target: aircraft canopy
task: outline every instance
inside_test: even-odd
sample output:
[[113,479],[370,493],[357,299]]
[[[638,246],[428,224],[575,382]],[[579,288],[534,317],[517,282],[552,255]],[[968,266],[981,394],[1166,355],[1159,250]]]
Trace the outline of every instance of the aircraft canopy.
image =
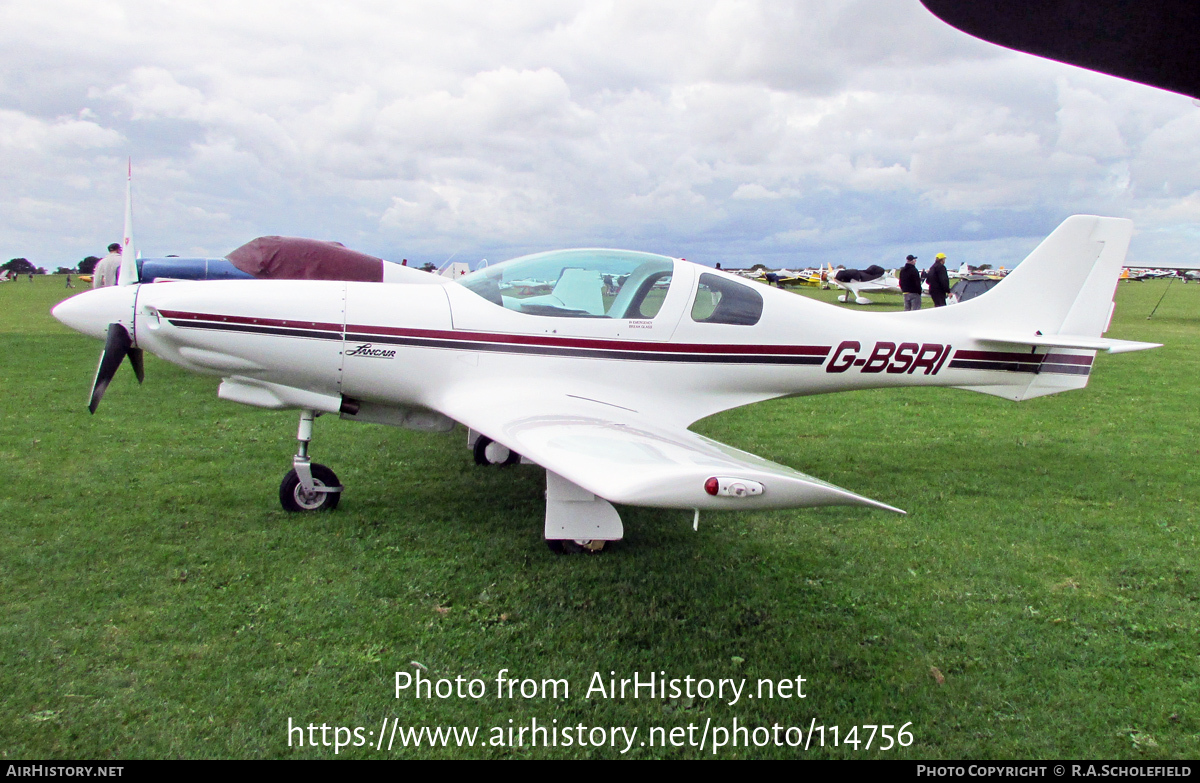
[[491,302],[522,313],[545,316],[632,319],[651,319],[658,313],[671,283],[675,261],[670,257],[634,251],[591,249],[553,251],[521,257],[482,269],[458,279],[458,283]]

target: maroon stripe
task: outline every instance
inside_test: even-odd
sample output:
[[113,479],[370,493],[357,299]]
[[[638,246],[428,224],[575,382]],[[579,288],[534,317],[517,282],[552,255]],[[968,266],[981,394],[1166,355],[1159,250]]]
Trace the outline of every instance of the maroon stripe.
[[[521,335],[358,325],[347,325],[344,331],[359,334],[372,334],[461,341],[482,341],[505,344],[643,351],[648,352],[744,355],[827,356],[832,346],[692,344],[677,344],[578,338],[566,338],[537,335]],[[243,324],[298,329],[343,330],[342,324],[224,315],[205,314],[180,311],[159,310],[162,315],[173,320]]]
[[1004,352],[960,350],[955,353],[955,359],[998,361],[1024,363],[1040,363],[1044,356],[1039,354]]
[[343,328],[341,324],[280,319],[241,317],[243,316],[203,314],[178,311],[160,310],[161,315],[174,320],[216,322],[221,323],[248,324],[286,328],[314,329],[339,331]]
[[1052,362],[1090,366],[1093,362],[1093,356],[1072,355],[1057,353],[1039,354],[961,350],[955,353],[955,359],[965,359],[1027,363]]
[[551,337],[540,335],[521,335],[479,332],[451,331],[358,325],[346,325],[347,333],[390,335],[434,339],[468,341],[480,341],[504,344],[528,345],[674,353],[790,355],[799,356],[825,356],[831,351],[831,346],[684,344],[576,338]]
[[1087,366],[1091,366],[1094,360],[1094,356],[1087,356],[1060,354],[1047,354],[1043,361],[1048,363],[1073,364]]

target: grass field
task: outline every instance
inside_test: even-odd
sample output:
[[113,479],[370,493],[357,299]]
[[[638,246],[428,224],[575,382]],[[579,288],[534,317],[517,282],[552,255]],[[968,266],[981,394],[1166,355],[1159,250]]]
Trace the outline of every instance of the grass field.
[[[1111,337],[1166,343],[1157,351],[1099,357],[1088,389],[1017,404],[966,392],[930,389],[875,391],[770,402],[712,417],[695,427],[704,434],[908,510],[908,517],[855,508],[705,515],[694,533],[689,513],[623,507],[627,538],[602,556],[555,556],[541,542],[543,474],[537,467],[476,468],[461,432],[432,435],[321,418],[313,455],[336,470],[349,489],[336,512],[299,517],[280,510],[276,490],[294,449],[296,417],[218,401],[215,379],[198,377],[148,356],[143,387],[122,367],[95,417],[84,407],[101,344],[62,328],[47,312],[66,292],[58,276],[0,285],[0,653],[0,758],[334,757],[333,747],[299,747],[287,724],[361,727],[370,746],[340,748],[339,757],[618,757],[622,748],[482,746],[500,726],[639,727],[628,757],[712,757],[712,747],[641,747],[651,727],[724,726],[840,727],[907,723],[912,745],[886,750],[833,742],[828,728],[824,746],[724,748],[720,758],[1200,758],[1200,576],[1197,556],[1200,444],[1200,286],[1174,284],[1153,320],[1146,319],[1167,283],[1122,283]],[[585,694],[594,673],[747,680],[804,678],[804,699],[608,698]],[[394,717],[403,726],[474,726],[482,729],[476,748],[375,748],[375,731]],[[485,680],[483,698],[395,698],[394,672]],[[518,679],[566,678],[570,698],[496,698],[494,681],[501,668]]]

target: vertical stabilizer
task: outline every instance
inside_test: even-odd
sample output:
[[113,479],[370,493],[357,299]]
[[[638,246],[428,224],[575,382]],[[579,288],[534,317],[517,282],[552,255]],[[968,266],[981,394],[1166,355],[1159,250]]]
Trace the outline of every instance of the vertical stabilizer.
[[975,357],[964,362],[1002,356],[1014,366],[1027,369],[1009,373],[1002,384],[959,387],[1016,400],[1021,400],[1086,387],[1097,350],[1139,350],[1155,344],[1103,339],[1114,309],[1113,298],[1132,234],[1131,220],[1080,215],[1069,217],[1020,264],[988,293],[955,306],[936,310],[929,318],[951,320],[964,327],[974,344],[961,350]]
[[1102,252],[1059,329],[1060,334],[1091,336],[1100,336],[1108,329],[1115,305],[1114,297],[1132,235],[1133,221],[1111,218],[1097,218],[1091,237],[1091,241],[1103,244]]
[[1107,329],[1113,306],[1113,297],[1132,234],[1132,220],[1078,215],[1068,218],[1021,263],[987,294],[957,305],[945,312],[958,323],[993,330],[1011,330],[1030,335],[1066,335],[1098,337]]

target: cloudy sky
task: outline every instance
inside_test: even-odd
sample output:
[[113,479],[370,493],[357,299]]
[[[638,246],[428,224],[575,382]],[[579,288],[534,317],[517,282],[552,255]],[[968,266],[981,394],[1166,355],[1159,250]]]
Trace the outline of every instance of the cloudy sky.
[[994,47],[944,25],[914,0],[455,1],[0,0],[0,24],[7,33],[0,59],[0,257],[24,256],[40,266],[71,265],[121,236],[126,155],[134,157],[136,238],[143,255],[222,255],[259,234],[329,238],[394,261],[497,260],[557,246],[607,246],[648,250],[723,265],[898,264],[905,253],[1011,266],[1071,213],[1130,216],[1137,226],[1129,261],[1149,265],[1200,261],[1200,108],[1188,98]]

